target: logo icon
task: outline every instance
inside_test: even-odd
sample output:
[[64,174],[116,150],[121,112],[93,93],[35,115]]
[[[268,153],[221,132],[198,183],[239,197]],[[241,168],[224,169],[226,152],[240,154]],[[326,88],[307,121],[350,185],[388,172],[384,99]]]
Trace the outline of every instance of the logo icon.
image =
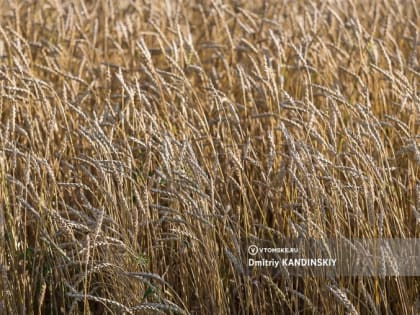
[[253,256],[257,254],[258,252],[258,247],[255,245],[250,245],[248,248],[248,253]]

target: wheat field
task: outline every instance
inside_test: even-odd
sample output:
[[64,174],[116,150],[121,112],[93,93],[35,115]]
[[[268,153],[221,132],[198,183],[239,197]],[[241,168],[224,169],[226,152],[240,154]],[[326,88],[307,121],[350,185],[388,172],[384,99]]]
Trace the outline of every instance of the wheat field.
[[0,12],[0,314],[402,314],[420,314],[420,283],[418,277],[295,277],[262,275],[247,265],[244,243],[274,236],[282,238],[415,238],[420,236],[420,3],[416,0],[333,0],[323,1],[229,0],[55,1],[51,0],[1,1]]

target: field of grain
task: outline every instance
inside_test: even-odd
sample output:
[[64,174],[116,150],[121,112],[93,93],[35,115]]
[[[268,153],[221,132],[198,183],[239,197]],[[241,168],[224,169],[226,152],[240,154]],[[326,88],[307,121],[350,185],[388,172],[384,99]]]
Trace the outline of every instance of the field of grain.
[[324,1],[228,0],[56,1],[50,0],[0,1],[0,314],[415,314],[420,312],[420,280],[415,277],[350,277],[328,278],[261,275],[246,264],[246,242],[270,237],[297,238],[417,238],[420,233],[420,3],[416,0],[332,0]]

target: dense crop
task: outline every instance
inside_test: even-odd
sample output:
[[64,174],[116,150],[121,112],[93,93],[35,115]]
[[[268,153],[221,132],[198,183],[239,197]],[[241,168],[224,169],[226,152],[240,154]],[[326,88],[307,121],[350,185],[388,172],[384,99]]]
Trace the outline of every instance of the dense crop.
[[420,284],[417,278],[387,277],[324,279],[309,275],[303,278],[262,276],[246,264],[244,240],[272,237],[419,238],[420,228],[420,64],[420,6],[417,0],[345,1],[262,1],[179,0],[155,1],[42,1],[0,1],[0,314],[192,313],[197,314],[414,314],[420,310]]

